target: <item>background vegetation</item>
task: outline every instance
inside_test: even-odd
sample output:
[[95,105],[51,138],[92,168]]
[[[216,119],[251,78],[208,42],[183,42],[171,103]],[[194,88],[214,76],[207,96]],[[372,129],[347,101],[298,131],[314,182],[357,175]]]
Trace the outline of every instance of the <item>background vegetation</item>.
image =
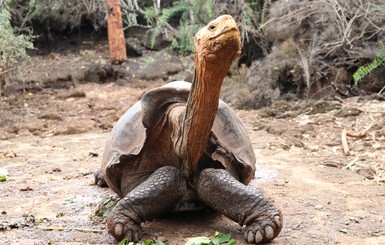
[[[256,0],[121,0],[124,25],[127,30],[133,27],[144,27],[150,29],[147,37],[150,48],[154,46],[159,37],[166,36],[170,41],[170,48],[183,55],[190,55],[193,50],[193,36],[198,29],[214,17],[224,13],[233,15],[239,25],[244,45],[243,52],[238,62],[241,69],[232,72],[233,81],[224,92],[226,98],[236,107],[249,108],[256,108],[270,104],[277,99],[317,98],[323,95],[325,91],[333,90],[343,96],[362,94],[362,92],[380,92],[385,85],[383,64],[385,60],[384,52],[385,4],[384,0]],[[24,45],[17,45],[20,49],[29,48],[27,30],[33,30],[36,35],[53,41],[55,32],[70,32],[91,28],[97,31],[106,27],[104,0],[59,1],[55,0],[11,0],[6,2],[10,8],[5,9],[10,15],[0,17],[8,22],[11,15],[14,29],[11,33],[16,36],[24,32]],[[17,58],[17,51],[10,56]],[[2,59],[7,56],[1,50]],[[1,70],[5,70],[3,61]]]

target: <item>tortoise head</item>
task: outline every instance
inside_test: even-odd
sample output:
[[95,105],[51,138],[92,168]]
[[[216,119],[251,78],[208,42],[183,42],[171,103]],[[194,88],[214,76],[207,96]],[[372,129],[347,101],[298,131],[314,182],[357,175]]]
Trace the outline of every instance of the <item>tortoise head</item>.
[[230,64],[240,54],[241,50],[241,43],[240,34],[237,27],[236,23],[232,16],[228,15],[223,15],[213,20],[204,27],[197,32],[194,43],[195,45],[195,64],[197,65],[203,62],[206,63],[214,63],[218,65],[223,64]]

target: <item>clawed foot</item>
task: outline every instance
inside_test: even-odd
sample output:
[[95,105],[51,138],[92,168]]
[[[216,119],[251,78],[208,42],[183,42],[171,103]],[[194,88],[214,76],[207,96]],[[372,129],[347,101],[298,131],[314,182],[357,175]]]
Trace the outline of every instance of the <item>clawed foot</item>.
[[108,186],[104,178],[104,176],[101,170],[100,169],[98,170],[94,173],[94,184],[99,186],[100,187],[106,187]]
[[263,220],[259,219],[255,222],[251,224],[246,227],[245,235],[245,239],[250,243],[258,243],[267,242],[273,240],[280,232],[281,231],[283,222],[282,221],[282,215],[280,211],[276,213],[272,214],[268,217]]
[[129,218],[121,214],[117,214],[113,211],[109,216],[107,220],[107,227],[110,234],[116,239],[120,241],[124,239],[125,237],[130,242],[137,242],[140,240],[141,236],[141,226]]

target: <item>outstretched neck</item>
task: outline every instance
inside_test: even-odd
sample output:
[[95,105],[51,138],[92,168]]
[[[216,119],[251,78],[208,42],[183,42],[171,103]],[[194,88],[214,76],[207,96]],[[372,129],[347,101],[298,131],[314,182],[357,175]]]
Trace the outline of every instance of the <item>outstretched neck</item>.
[[[176,107],[175,110],[170,111],[171,125],[174,129],[172,134],[172,138],[174,142],[174,149],[183,161],[184,176],[188,176],[195,168],[207,145],[209,137],[218,109],[220,90],[223,80],[230,68],[231,63],[240,52],[241,48],[241,42],[240,35],[235,22],[231,16],[227,15],[222,15],[209,23],[207,26],[199,30],[195,37],[194,42],[195,51],[194,56],[195,72],[195,76],[189,96],[186,107]],[[175,123],[175,119],[180,122],[182,123]]]
[[184,167],[185,174],[189,174],[195,168],[197,163],[205,150],[218,108],[220,91],[223,80],[229,68],[227,65],[219,65],[203,60],[200,62],[195,61],[195,69],[196,69],[193,83],[183,117],[182,131],[183,133],[181,145],[181,149],[185,158]]

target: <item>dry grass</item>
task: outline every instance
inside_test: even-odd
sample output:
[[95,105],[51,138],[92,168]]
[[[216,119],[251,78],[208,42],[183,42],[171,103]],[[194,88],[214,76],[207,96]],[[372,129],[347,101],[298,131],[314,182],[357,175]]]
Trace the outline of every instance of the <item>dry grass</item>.
[[[320,89],[333,86],[340,82],[349,87],[352,80],[351,75],[359,67],[374,58],[378,48],[378,40],[385,40],[384,30],[385,14],[372,6],[368,0],[315,0],[311,1],[299,0],[287,1],[280,0],[272,2],[267,20],[261,27],[264,40],[271,45],[264,59],[254,61],[249,70],[247,77],[247,83],[251,94],[245,98],[242,92],[242,100],[231,101],[236,107],[249,107],[258,108],[284,96],[292,98],[308,98],[314,95]],[[342,81],[337,75],[342,68],[349,78]],[[381,0],[376,3],[385,4],[385,0]]]
[[15,5],[12,9],[15,24],[22,27],[29,26],[37,26],[35,25],[43,26],[47,31],[52,30],[56,30],[61,31],[67,28],[73,29],[78,28],[86,21],[93,26],[94,29],[97,30],[105,25],[106,19],[105,21],[106,12],[104,0],[81,0],[79,1],[75,0],[61,1],[41,0],[33,1],[22,0],[16,1]]

